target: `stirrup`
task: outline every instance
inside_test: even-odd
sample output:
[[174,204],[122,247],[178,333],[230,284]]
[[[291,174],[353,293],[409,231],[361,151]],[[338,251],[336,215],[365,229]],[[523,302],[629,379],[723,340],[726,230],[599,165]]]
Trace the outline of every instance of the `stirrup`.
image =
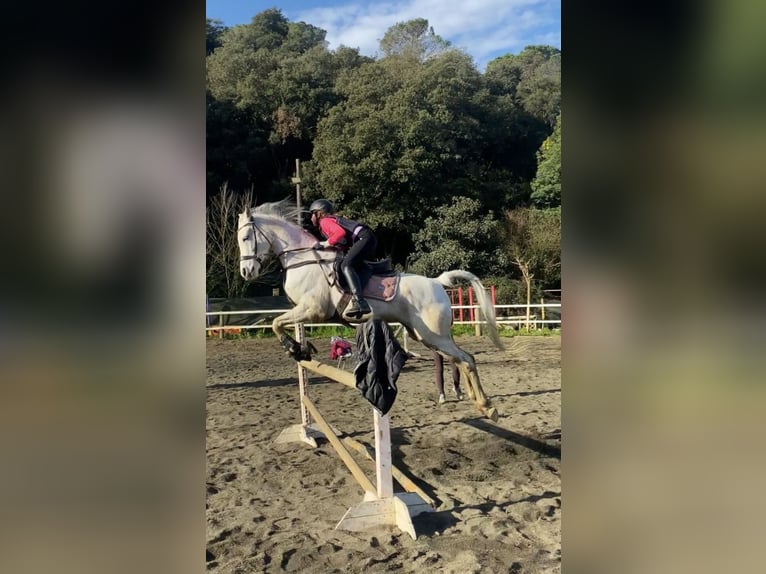
[[359,318],[372,312],[372,311],[368,303],[363,299],[359,300],[353,299],[351,304],[345,311],[344,315],[354,318]]

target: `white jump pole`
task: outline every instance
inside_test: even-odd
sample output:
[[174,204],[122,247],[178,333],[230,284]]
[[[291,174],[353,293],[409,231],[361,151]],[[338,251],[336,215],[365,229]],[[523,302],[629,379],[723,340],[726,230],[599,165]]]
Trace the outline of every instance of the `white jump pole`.
[[[325,436],[315,423],[312,422],[311,416],[303,400],[304,397],[308,397],[308,387],[309,379],[307,370],[298,364],[298,379],[300,399],[300,403],[301,423],[289,427],[283,430],[275,440],[275,443],[298,442],[304,442],[315,448],[317,447],[316,438]],[[295,325],[295,330],[296,340],[300,343],[305,341],[305,331],[303,323]]]
[[388,415],[383,416],[373,408],[373,417],[375,432],[375,459],[377,482],[377,489],[374,495],[366,491],[363,501],[350,508],[336,526],[338,530],[361,531],[385,525],[397,526],[401,531],[408,533],[413,539],[417,538],[412,518],[420,514],[434,511],[420,495],[414,492],[398,493],[393,492],[390,433],[390,420]]
[[[303,401],[303,397],[308,397],[308,372],[299,365],[298,370],[298,377],[300,400],[301,423],[287,428],[282,431],[275,441],[276,443],[293,442],[305,442],[314,448],[318,447],[315,438],[324,436],[320,429],[312,422],[310,413]],[[300,227],[301,223],[300,160],[296,158],[296,175],[292,181],[296,186],[296,203],[297,207],[296,222]],[[294,324],[295,332],[295,339],[300,344],[306,340],[304,324],[300,323]]]

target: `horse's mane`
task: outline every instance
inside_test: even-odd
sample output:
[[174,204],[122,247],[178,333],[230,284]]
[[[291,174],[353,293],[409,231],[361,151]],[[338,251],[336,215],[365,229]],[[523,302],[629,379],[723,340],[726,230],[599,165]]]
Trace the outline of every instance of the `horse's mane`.
[[255,214],[282,219],[293,223],[297,223],[298,217],[303,211],[298,208],[293,200],[287,198],[276,202],[264,203],[250,210],[250,214]]
[[248,210],[248,215],[256,215],[262,217],[277,219],[287,224],[288,228],[298,232],[299,242],[305,245],[308,241],[316,242],[316,237],[307,231],[300,222],[298,223],[299,217],[303,212],[290,197],[276,202],[264,203]]

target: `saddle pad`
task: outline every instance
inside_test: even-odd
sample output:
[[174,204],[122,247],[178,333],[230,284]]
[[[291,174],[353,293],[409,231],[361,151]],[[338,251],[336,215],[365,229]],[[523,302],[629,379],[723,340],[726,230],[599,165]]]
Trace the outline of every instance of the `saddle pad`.
[[383,276],[373,275],[369,280],[363,290],[363,296],[366,298],[372,298],[387,301],[392,300],[397,294],[400,275],[398,273],[394,276]]

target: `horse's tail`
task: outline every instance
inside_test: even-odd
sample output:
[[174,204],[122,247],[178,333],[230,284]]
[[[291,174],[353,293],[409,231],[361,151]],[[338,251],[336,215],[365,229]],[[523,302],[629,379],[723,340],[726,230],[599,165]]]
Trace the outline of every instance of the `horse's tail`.
[[477,276],[467,271],[461,270],[446,271],[434,279],[445,287],[452,287],[456,281],[461,280],[470,282],[477,299],[483,316],[487,324],[488,335],[495,346],[499,349],[505,349],[498,333],[494,307],[483,285]]

